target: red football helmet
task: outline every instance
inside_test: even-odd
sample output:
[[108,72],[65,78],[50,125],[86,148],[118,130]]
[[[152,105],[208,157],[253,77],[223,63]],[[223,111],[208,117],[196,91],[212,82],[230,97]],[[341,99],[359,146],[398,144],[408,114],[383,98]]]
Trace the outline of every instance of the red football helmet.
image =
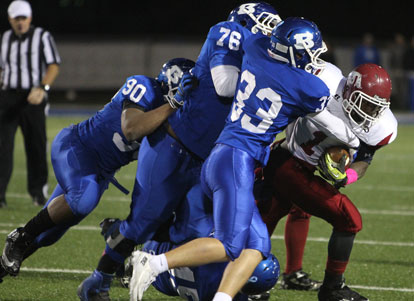
[[370,63],[366,63],[358,66],[350,72],[343,90],[343,98],[342,107],[347,114],[351,121],[367,130],[377,121],[386,108],[390,107],[390,99],[392,88],[391,80],[386,70],[380,66]]

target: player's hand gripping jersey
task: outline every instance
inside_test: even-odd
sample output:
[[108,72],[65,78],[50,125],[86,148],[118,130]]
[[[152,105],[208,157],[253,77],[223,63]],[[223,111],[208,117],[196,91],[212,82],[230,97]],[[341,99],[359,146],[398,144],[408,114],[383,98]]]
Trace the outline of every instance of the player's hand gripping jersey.
[[[250,31],[239,24],[235,22],[224,21],[217,24],[211,28],[196,63],[193,73],[199,81],[199,87],[192,92],[189,96],[183,107],[174,114],[169,117],[169,122],[175,133],[183,144],[192,152],[204,160],[207,157],[224,125],[227,116],[230,110],[232,98],[220,96],[216,90],[211,73],[213,69],[218,73],[226,71],[221,69],[223,66],[240,70],[242,61],[243,51],[242,46],[246,38],[252,35]],[[233,96],[234,91],[220,94]]]
[[163,97],[160,85],[155,79],[140,75],[135,75],[128,78],[125,83],[106,106],[92,117],[82,122],[77,126],[80,139],[85,147],[95,151],[99,167],[109,172],[112,172],[127,164],[136,158],[140,143],[139,141],[128,142],[123,133],[121,127],[121,118],[124,102],[131,102],[137,104],[138,108],[144,111],[148,111],[156,108],[165,103]]

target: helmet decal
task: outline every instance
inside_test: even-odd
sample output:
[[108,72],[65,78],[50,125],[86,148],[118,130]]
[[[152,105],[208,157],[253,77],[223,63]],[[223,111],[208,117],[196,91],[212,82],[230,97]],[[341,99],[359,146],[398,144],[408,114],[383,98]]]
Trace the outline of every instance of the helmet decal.
[[298,49],[312,48],[316,45],[315,44],[313,40],[313,34],[310,32],[307,32],[303,33],[298,33],[293,36],[296,42],[295,47]]

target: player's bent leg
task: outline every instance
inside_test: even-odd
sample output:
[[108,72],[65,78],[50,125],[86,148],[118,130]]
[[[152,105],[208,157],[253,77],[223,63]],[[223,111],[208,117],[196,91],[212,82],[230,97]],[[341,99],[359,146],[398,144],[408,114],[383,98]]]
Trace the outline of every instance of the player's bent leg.
[[209,156],[203,165],[201,176],[201,180],[202,186],[208,196],[213,199],[213,214],[215,230],[215,238],[221,241],[229,257],[233,260],[239,256],[244,248],[247,241],[252,221],[255,204],[253,192],[255,161],[249,154],[241,150],[222,144],[217,144],[213,149]]
[[309,226],[310,219],[311,215],[305,212],[297,206],[293,206],[289,213],[286,223],[285,228],[286,262],[285,272],[283,273],[281,281],[281,288],[295,290],[315,291],[319,289],[322,283],[321,281],[317,281],[310,278],[308,273],[304,272],[302,269],[302,262]]
[[[99,201],[100,197],[105,189],[107,183],[104,181],[99,182],[95,181],[95,176],[92,175],[88,178],[81,180],[77,186],[75,185],[72,187],[78,187],[70,189],[67,194],[63,194],[63,190],[58,184],[52,196],[58,195],[55,197],[50,199],[47,204],[47,210],[51,219],[54,224],[52,228],[39,228],[37,231],[35,225],[31,225],[32,230],[36,232],[36,238],[31,248],[32,249],[49,246],[58,241],[66,232],[69,228],[77,224],[81,221],[95,208]],[[32,253],[25,255],[25,259],[26,257]]]
[[262,261],[263,257],[260,251],[252,249],[244,249],[238,258],[228,264],[225,270],[219,287],[217,292],[222,292],[234,298],[248,280],[252,274],[258,264]]
[[116,270],[123,264],[125,260],[133,251],[135,244],[134,242],[127,239],[119,232],[119,220],[110,225],[104,234],[107,238],[107,243],[104,255],[100,259],[97,269],[87,278],[84,280],[78,288],[78,295],[81,300],[109,300],[109,294],[110,286]]
[[189,188],[199,183],[199,174],[201,165],[201,161],[196,159],[178,142],[162,131],[160,131],[143,140],[140,149],[138,159],[138,168],[132,196],[131,210],[127,219],[123,221],[120,228],[123,235],[139,244],[151,239],[154,235],[160,226],[169,220],[173,212],[182,201],[187,193]]
[[[96,285],[92,285],[94,283],[98,283],[98,280],[92,280],[101,275],[113,277],[115,272],[123,265],[125,260],[132,252],[135,246],[135,242],[127,239],[119,232],[120,220],[116,219],[106,219],[101,223],[102,233],[106,239],[106,246],[105,251],[99,261],[98,266],[94,273],[86,279],[87,283],[93,283],[90,285],[83,286],[78,291],[83,298],[89,294],[96,295]],[[105,287],[105,291],[108,292],[110,288],[110,280]]]
[[[36,251],[38,248],[35,243],[36,236],[56,225],[52,220],[49,214],[48,208],[46,206],[23,227],[18,228],[14,230],[7,236],[5,246],[0,260],[0,264],[2,267],[4,272],[16,277],[19,272],[22,261]],[[50,203],[52,199],[60,195],[62,191],[58,184],[48,203]]]

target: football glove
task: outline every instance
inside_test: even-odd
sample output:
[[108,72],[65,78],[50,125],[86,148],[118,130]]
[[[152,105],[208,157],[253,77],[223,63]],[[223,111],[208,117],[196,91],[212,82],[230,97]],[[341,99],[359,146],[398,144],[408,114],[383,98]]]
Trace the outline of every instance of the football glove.
[[168,99],[169,104],[172,108],[177,109],[183,106],[185,98],[186,98],[190,91],[194,89],[198,86],[198,82],[197,78],[190,73],[189,72],[184,74],[182,78],[175,94],[174,97]]
[[347,156],[343,155],[339,163],[334,162],[329,154],[330,153],[324,153],[319,159],[319,163],[317,167],[318,171],[323,178],[332,184],[335,188],[339,189],[340,187],[344,187],[347,182],[347,175],[345,170],[345,166],[347,158]]

